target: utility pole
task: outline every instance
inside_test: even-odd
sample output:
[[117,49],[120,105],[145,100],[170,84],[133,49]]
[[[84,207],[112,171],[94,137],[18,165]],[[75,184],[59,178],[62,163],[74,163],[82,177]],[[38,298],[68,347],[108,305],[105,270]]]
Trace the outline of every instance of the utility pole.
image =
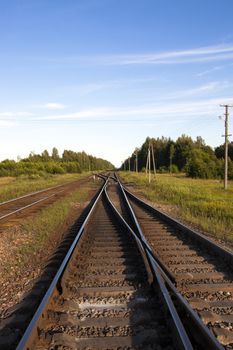
[[149,177],[149,184],[151,181],[151,160],[150,157],[151,159],[150,155],[151,149],[150,150],[150,146],[149,144],[148,153],[148,163]]
[[154,176],[155,178],[156,172],[155,161],[154,154],[154,150],[153,145],[151,142],[151,146],[152,158],[153,164]]
[[130,157],[128,157],[128,162],[129,170],[130,172]]
[[146,163],[146,176],[147,178],[148,166],[148,161],[149,151],[149,147],[148,150]]
[[152,162],[154,173],[154,177],[156,174],[156,169],[155,164],[154,151],[152,143],[150,142],[148,146],[147,160],[146,163],[146,178],[147,176],[147,172],[148,174],[148,178],[150,184],[151,181],[151,156],[152,158]]
[[138,153],[137,148],[134,153],[135,157],[135,172],[138,173]]
[[224,189],[227,190],[228,182],[228,144],[229,142],[228,137],[232,135],[228,134],[228,125],[229,111],[229,107],[233,107],[231,106],[226,104],[224,105],[220,105],[220,106],[225,108],[225,135],[223,135],[225,138],[225,154],[224,171]]

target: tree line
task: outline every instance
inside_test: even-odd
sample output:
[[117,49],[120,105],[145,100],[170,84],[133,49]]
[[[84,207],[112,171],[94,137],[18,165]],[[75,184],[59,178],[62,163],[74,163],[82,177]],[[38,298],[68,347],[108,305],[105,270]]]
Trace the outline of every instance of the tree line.
[[[159,138],[151,138],[147,137],[145,141],[140,148],[136,148],[130,157],[123,162],[121,169],[129,170],[129,165],[131,170],[136,170],[136,153],[138,160],[138,171],[145,171],[146,164],[149,144],[151,144],[153,150],[156,168],[159,173],[170,172],[170,173],[185,172],[189,177],[198,178],[224,178],[224,145],[220,145],[214,149],[207,145],[204,140],[200,136],[193,140],[190,136],[182,135],[175,141],[170,138],[163,137]],[[230,143],[228,155],[229,157],[229,178],[233,180],[233,143]]]
[[69,150],[64,150],[61,157],[58,152],[58,151],[55,147],[52,149],[51,156],[48,151],[49,150],[45,150],[40,154],[36,154],[32,151],[29,156],[23,159],[18,159],[18,161],[6,159],[0,163],[0,176],[18,176],[23,175],[38,176],[42,176],[46,174],[55,174],[76,173],[80,173],[83,171],[88,171],[107,170],[115,168],[109,161],[89,155],[84,152],[76,152]]

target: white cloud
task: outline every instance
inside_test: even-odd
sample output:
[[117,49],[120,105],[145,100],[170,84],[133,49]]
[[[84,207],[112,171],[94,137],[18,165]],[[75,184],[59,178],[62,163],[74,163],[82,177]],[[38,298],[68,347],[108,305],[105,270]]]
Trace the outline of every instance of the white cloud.
[[61,120],[65,121],[80,120],[93,121],[91,120],[102,121],[130,121],[139,120],[144,121],[147,117],[151,120],[157,120],[165,117],[168,118],[180,117],[201,116],[205,115],[208,116],[212,115],[214,117],[220,103],[231,103],[233,98],[229,97],[223,98],[201,99],[201,100],[170,103],[163,104],[147,105],[128,107],[102,107],[85,109],[72,113],[56,115],[49,115],[42,118],[35,118],[34,120],[52,121]]
[[197,74],[198,77],[201,77],[213,72],[216,71],[223,69],[225,66],[216,66],[212,68],[204,71]]
[[233,66],[233,63],[228,63],[230,64],[223,65],[219,65],[212,68],[204,71],[197,74],[198,77],[201,77],[211,73],[217,71]]
[[232,85],[227,81],[215,81],[196,87],[196,88],[181,90],[173,93],[167,94],[165,99],[183,98],[189,96],[197,96],[201,94],[202,95],[205,93],[214,92],[222,90]]
[[49,56],[51,57],[46,56],[26,57],[29,59],[44,61],[52,63],[71,64],[80,64],[85,65],[89,64],[94,65],[143,65],[154,64],[158,65],[167,64],[201,63],[218,61],[231,60],[233,57],[233,43],[228,44],[223,44],[199,47],[181,50],[157,52],[135,53],[121,54],[85,55],[74,55],[55,57]]
[[108,80],[94,82],[86,83],[78,85],[70,85],[59,88],[60,91],[68,93],[77,94],[80,96],[87,95],[97,91],[103,90],[116,89],[128,87],[133,86],[136,84],[139,84],[150,83],[158,81],[167,82],[167,79],[163,78],[155,78],[149,77],[151,78],[135,78]]
[[14,112],[9,111],[5,112],[0,112],[0,118],[9,118],[24,117],[30,117],[34,115],[33,113],[25,112]]
[[60,110],[65,108],[66,107],[65,105],[60,103],[51,102],[49,103],[44,104],[46,105],[42,105],[39,107],[51,110]]
[[233,45],[219,45],[215,46],[200,47],[186,50],[173,51],[169,51],[156,53],[134,54],[105,55],[101,56],[89,57],[82,58],[83,62],[85,61],[91,63],[103,64],[110,65],[131,65],[154,64],[171,64],[192,63],[201,62],[216,61],[232,59],[233,57]]
[[35,110],[35,109],[56,110],[54,111],[58,110],[61,110],[66,108],[66,105],[62,104],[63,103],[53,102],[47,102],[49,103],[39,104],[33,104],[28,106],[28,108]]

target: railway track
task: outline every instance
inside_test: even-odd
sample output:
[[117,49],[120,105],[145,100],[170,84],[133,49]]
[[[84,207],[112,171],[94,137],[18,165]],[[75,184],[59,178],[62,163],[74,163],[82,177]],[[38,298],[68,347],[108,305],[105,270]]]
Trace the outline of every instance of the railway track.
[[138,198],[122,187],[136,217],[138,224],[138,230],[143,232],[146,239],[150,245],[161,266],[167,273],[174,282],[178,290],[186,299],[195,311],[197,312],[204,324],[206,324],[222,345],[227,349],[233,349],[233,253],[224,248],[197,232],[190,229],[157,210]]
[[0,203],[0,231],[9,225],[10,222],[15,222],[19,219],[27,215],[31,214],[47,205],[52,203],[56,200],[75,189],[77,185],[81,185],[88,180],[86,178],[84,179],[78,180],[52,187],[35,192],[16,198]]
[[70,348],[91,349],[131,348],[135,345],[151,349],[153,344],[156,344],[156,348],[172,348],[172,339],[166,323],[166,318],[160,310],[158,294],[152,292],[148,281],[146,269],[139,251],[133,239],[114,221],[103,197],[99,202],[95,215],[90,222],[90,227],[75,253],[73,260],[64,275],[62,281],[62,294],[48,310],[49,321],[40,334],[40,339],[34,348],[39,349],[49,348],[52,344],[53,348],[65,347]]
[[[135,235],[115,211],[108,198],[105,184],[90,210],[66,256],[16,349],[140,349],[192,349],[191,345],[169,295],[164,296],[165,292],[163,284],[158,280],[156,286],[151,285],[150,280],[152,273],[145,261],[140,243]],[[160,305],[163,298],[164,308]],[[163,309],[167,309],[166,314]],[[10,332],[8,328],[8,337]]]
[[[26,329],[18,345],[16,350],[29,349],[67,349],[119,349],[170,349],[223,349],[222,345],[205,325],[187,301],[190,295],[179,292],[187,283],[177,283],[176,271],[171,269],[169,264],[164,264],[163,258],[146,239],[140,223],[140,214],[138,220],[132,207],[137,205],[128,201],[128,194],[120,184],[115,183],[106,176],[105,183],[90,208],[70,247],[43,298]],[[9,337],[13,334],[17,325],[8,323],[5,333]],[[5,349],[15,348],[17,342],[8,346],[5,342]],[[169,247],[172,242],[165,241],[165,246]],[[231,349],[229,342],[225,349]]]

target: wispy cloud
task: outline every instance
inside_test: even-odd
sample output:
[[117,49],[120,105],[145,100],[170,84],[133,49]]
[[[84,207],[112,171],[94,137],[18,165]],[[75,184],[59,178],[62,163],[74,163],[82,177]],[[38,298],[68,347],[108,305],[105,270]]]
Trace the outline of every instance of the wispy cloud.
[[85,83],[78,85],[71,85],[65,86],[58,88],[58,91],[60,91],[68,93],[74,93],[79,95],[80,96],[86,95],[97,92],[97,91],[113,89],[125,88],[137,85],[147,84],[158,82],[167,82],[168,80],[164,78],[151,78],[145,77],[147,78],[136,78],[120,79],[106,80],[93,82]]
[[164,65],[175,64],[196,63],[200,63],[220,61],[225,61],[233,58],[233,43],[228,44],[224,44],[209,46],[198,47],[189,49],[157,52],[136,53],[118,54],[105,54],[79,55],[75,54],[56,56],[23,56],[21,59],[33,61],[42,61],[53,64],[65,64],[97,65]]
[[34,118],[34,120],[41,121],[73,121],[77,120],[84,121],[117,121],[142,121],[147,119],[152,120],[160,120],[164,118],[189,118],[193,116],[215,116],[217,112],[217,108],[220,103],[228,103],[232,102],[232,98],[228,97],[223,98],[219,98],[202,100],[181,102],[165,104],[147,105],[121,108],[117,107],[102,107],[85,109],[72,113],[56,115],[49,115],[44,117]]
[[219,65],[214,67],[210,69],[204,71],[197,74],[197,76],[201,77],[216,71],[222,70],[233,66],[233,63],[229,63],[231,64]]
[[3,111],[5,112],[0,112],[0,119],[3,120],[15,119],[19,117],[30,117],[34,116],[34,114],[29,112],[19,112],[7,111]]
[[44,105],[44,108],[46,108],[50,110],[60,110],[65,108],[65,105],[60,103],[56,103],[50,102],[52,103],[48,103]]
[[31,107],[35,108],[39,108],[51,110],[61,110],[65,108],[66,106],[64,104],[55,102],[47,102],[49,103],[34,105]]
[[79,58],[82,60],[90,63],[94,63],[108,65],[132,65],[155,64],[172,64],[191,63],[204,62],[215,61],[228,60],[233,58],[233,44],[229,45],[221,45],[213,46],[201,47],[185,50],[171,51],[140,54],[128,54],[110,55],[106,55],[91,57]]
[[[14,112],[6,111],[0,112],[0,120],[3,126],[14,122],[27,123],[36,122],[40,123],[52,121],[53,122],[77,121],[84,122],[115,122],[120,123],[145,122],[158,122],[166,120],[181,122],[193,117],[204,116],[214,116],[219,114],[218,107],[220,103],[232,103],[232,97],[226,97],[216,97],[216,93],[233,84],[227,81],[213,81],[193,88],[189,88],[168,93],[162,95],[153,103],[124,106],[105,106],[86,108],[70,112],[59,112],[65,106],[58,103],[48,103],[39,107],[47,109],[42,115],[38,110],[33,113],[23,112]],[[120,81],[115,81],[116,84],[121,83]],[[213,93],[210,99],[209,93]]]
[[186,94],[189,95],[197,94],[205,92],[216,91],[220,86],[221,88],[221,83],[217,81],[213,82],[211,82],[207,84],[200,86],[196,88],[192,89],[186,91]]
[[217,71],[221,70],[226,66],[221,65],[223,66],[216,66],[212,68],[201,72],[196,75],[199,77],[201,77],[214,72]]
[[168,93],[165,98],[166,99],[173,99],[202,95],[206,93],[213,93],[218,91],[223,90],[227,87],[232,86],[232,84],[227,81],[215,81],[199,86],[195,88],[188,88],[184,90],[176,91],[177,92]]

